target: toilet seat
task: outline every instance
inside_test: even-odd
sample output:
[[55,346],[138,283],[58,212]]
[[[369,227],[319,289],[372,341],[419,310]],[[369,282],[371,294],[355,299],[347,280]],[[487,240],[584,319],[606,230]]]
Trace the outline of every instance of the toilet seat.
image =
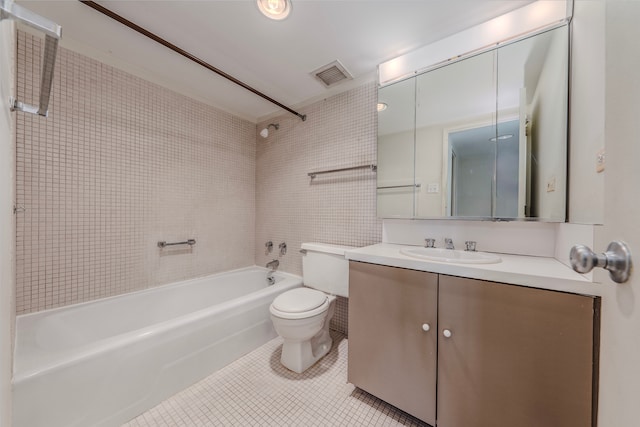
[[322,313],[327,310],[330,302],[328,296],[320,291],[308,288],[296,288],[283,293],[276,297],[270,307],[271,314],[277,317],[285,319],[299,319],[308,318]]

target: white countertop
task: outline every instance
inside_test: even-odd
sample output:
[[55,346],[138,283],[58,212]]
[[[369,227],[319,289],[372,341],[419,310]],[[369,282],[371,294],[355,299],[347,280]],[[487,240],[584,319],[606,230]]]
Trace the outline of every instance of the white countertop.
[[501,254],[497,254],[502,258],[502,262],[493,264],[468,264],[441,262],[420,259],[407,256],[400,253],[401,248],[410,248],[414,246],[381,243],[345,252],[345,257],[349,260],[416,270],[489,281],[520,285],[544,289],[577,293],[588,295],[601,295],[598,286],[603,286],[589,280],[554,258]]

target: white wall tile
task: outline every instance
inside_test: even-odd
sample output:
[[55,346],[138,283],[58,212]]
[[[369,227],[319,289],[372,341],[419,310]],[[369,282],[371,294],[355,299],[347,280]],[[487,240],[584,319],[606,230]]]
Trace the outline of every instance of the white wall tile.
[[[279,258],[281,270],[302,275],[302,260],[299,252],[302,242],[322,242],[360,247],[380,242],[381,234],[381,222],[376,216],[376,174],[368,169],[348,171],[321,175],[312,180],[308,176],[308,172],[370,164],[376,163],[377,128],[376,109],[377,91],[374,82],[329,98],[307,107],[301,112],[307,115],[306,122],[287,114],[259,124],[257,128],[256,191],[257,218],[255,259],[257,265],[265,265],[270,259]],[[279,123],[279,130],[270,129],[269,138],[263,139],[257,133],[270,123]],[[278,257],[277,248],[280,242],[286,242],[289,249],[286,256]],[[275,247],[273,254],[265,254],[264,242],[272,240]]]
[[[302,260],[299,250],[303,242],[322,242],[360,247],[381,242],[381,222],[376,216],[376,174],[366,169],[319,175],[311,181],[308,172],[371,164],[376,164],[377,141],[376,84],[370,83],[305,107],[303,113],[308,115],[306,122],[286,114],[258,125],[257,132],[271,123],[279,123],[279,130],[270,129],[269,137],[265,139],[257,135],[256,207],[257,213],[255,260],[257,265],[265,265],[270,259],[280,259],[280,270],[302,275]],[[347,334],[348,299],[338,298],[335,314],[331,324],[331,328]],[[288,253],[280,258],[277,247],[282,241],[288,244]],[[272,254],[265,254],[264,242],[272,240],[275,248]]]
[[[17,217],[17,264],[16,309],[19,314],[105,297],[254,264],[255,209],[255,125],[251,123],[66,49],[59,49],[49,116],[45,118],[21,113],[17,115],[17,201],[28,209]],[[18,97],[25,102],[35,103],[38,95],[41,47],[40,38],[18,32]],[[181,241],[195,238],[198,242],[191,250],[184,246],[160,250],[156,244],[158,240]]]

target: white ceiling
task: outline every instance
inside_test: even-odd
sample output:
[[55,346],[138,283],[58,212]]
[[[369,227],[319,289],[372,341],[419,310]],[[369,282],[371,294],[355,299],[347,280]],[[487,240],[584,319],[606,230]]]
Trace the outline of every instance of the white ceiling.
[[[291,15],[283,21],[272,21],[261,15],[254,0],[168,1],[121,1],[98,1],[98,3],[143,27],[280,102],[294,109],[375,78],[376,66],[380,63],[528,4],[532,0],[294,0]],[[275,105],[209,71],[75,0],[55,1],[17,0],[19,4],[60,24],[63,30],[62,46],[78,51],[254,122],[285,112]],[[356,80],[327,89],[309,73],[335,60],[340,60]]]

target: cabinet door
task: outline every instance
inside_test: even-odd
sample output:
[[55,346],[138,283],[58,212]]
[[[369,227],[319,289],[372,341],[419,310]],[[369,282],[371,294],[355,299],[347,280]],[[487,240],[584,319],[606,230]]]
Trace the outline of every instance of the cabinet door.
[[[597,353],[597,340],[599,329],[599,298],[454,277],[440,275],[439,283],[438,427],[591,427],[594,419],[596,397]],[[451,332],[448,338],[444,335],[445,329]]]
[[438,278],[436,274],[351,261],[349,284],[349,321],[348,380],[356,386],[435,426],[436,387],[437,301]]

